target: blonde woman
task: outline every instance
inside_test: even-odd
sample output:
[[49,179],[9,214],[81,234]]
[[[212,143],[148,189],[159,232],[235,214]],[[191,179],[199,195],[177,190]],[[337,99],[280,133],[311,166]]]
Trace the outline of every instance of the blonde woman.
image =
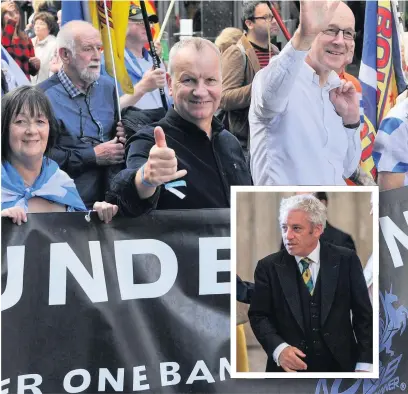
[[237,28],[232,27],[228,27],[228,28],[223,29],[215,41],[215,45],[219,48],[220,52],[222,53],[232,45],[237,43],[240,38],[242,37],[243,33],[243,31]]

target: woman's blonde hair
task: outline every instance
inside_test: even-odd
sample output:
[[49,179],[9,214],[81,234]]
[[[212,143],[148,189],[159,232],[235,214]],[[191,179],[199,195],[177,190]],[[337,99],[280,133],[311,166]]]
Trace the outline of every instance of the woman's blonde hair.
[[220,52],[222,53],[232,45],[237,43],[242,36],[243,34],[242,30],[232,27],[228,27],[221,31],[221,32],[215,41],[215,45],[219,48]]

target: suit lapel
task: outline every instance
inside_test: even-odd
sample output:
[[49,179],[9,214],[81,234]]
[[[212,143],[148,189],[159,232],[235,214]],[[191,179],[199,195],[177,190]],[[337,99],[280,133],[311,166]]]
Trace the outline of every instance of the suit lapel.
[[290,309],[302,331],[305,332],[303,321],[303,314],[302,314],[300,297],[297,284],[297,266],[296,261],[294,257],[285,252],[282,261],[278,264],[275,265],[279,280],[283,290],[284,295],[289,305]]
[[336,254],[332,253],[328,245],[323,242],[321,243],[320,260],[320,270],[319,275],[321,275],[321,326],[323,326],[327,318],[334,300],[335,292],[336,292],[339,272],[340,262],[340,256]]

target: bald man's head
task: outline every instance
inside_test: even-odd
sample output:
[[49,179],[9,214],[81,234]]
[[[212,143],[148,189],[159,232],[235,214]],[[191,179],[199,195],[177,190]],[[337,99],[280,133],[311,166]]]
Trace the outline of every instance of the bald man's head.
[[350,53],[353,49],[354,45],[355,31],[355,18],[351,8],[341,1],[337,8],[334,16],[325,30],[318,35],[312,45],[308,58],[308,62],[318,73],[331,71],[340,69],[346,64],[350,57]]

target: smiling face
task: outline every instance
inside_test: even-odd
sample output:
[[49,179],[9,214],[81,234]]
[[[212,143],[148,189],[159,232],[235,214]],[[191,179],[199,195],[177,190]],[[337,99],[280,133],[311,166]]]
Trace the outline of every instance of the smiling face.
[[290,255],[305,257],[309,255],[316,247],[321,234],[322,234],[323,230],[321,225],[313,225],[309,219],[309,215],[304,211],[295,209],[288,212],[287,217],[283,219],[281,226],[282,236],[285,247]]
[[206,131],[211,129],[211,124],[213,116],[220,104],[222,85],[220,58],[214,49],[205,44],[199,51],[193,46],[188,46],[180,49],[177,53],[177,57],[173,62],[171,69],[172,75],[167,74],[170,95],[174,97],[174,107],[180,116]]
[[[344,32],[340,31],[335,37],[321,32],[314,41],[308,55],[309,59],[308,63],[318,72],[327,72],[340,69],[346,64],[350,57],[350,53],[354,45],[354,40],[349,40],[344,38]],[[341,29],[353,33],[355,32],[355,19],[353,14],[349,7],[344,3],[340,3],[333,18],[329,24],[328,29]]]
[[40,113],[34,114],[30,114],[29,108],[24,108],[12,118],[9,128],[9,141],[10,153],[9,155],[11,163],[31,163],[41,161],[47,146],[50,127],[48,119],[45,115]]

